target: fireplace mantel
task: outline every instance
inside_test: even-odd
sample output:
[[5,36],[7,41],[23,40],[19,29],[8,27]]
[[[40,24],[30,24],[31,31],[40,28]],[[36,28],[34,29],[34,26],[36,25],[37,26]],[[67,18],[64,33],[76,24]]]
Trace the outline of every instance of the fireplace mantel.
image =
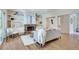
[[36,26],[36,24],[26,24],[23,26]]

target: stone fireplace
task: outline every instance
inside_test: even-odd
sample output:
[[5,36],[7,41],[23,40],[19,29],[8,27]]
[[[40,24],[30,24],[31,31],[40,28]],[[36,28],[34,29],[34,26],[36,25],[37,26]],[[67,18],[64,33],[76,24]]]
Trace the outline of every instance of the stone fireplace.
[[31,32],[36,30],[36,24],[27,24],[23,26],[25,27],[24,28],[25,32]]

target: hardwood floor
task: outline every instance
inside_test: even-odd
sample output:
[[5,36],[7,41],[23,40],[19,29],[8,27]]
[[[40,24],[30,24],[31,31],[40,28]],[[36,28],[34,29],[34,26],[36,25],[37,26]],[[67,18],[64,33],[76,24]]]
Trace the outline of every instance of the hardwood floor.
[[22,42],[21,41],[20,37],[18,37],[14,39],[12,39],[10,38],[8,42],[4,42],[0,47],[0,50],[79,50],[79,35],[72,35],[66,34],[62,34],[61,37],[61,39],[53,41],[52,41],[48,43],[43,47],[39,47],[38,45],[34,44],[33,44],[29,46],[24,46]]

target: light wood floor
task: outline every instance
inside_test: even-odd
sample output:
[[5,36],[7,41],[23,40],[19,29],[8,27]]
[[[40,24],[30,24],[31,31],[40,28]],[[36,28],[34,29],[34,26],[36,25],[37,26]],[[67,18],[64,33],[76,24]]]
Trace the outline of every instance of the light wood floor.
[[79,35],[72,35],[66,34],[62,34],[61,37],[61,39],[49,42],[50,43],[47,43],[44,47],[40,47],[35,44],[33,44],[29,46],[24,46],[22,42],[21,41],[20,37],[14,38],[16,39],[11,39],[7,42],[5,42],[1,45],[3,46],[0,46],[0,49],[3,50],[78,50],[79,48]]

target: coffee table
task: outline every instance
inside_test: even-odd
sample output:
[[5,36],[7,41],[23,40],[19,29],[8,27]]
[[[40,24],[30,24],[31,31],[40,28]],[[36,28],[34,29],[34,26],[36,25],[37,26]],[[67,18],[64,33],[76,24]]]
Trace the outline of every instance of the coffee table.
[[24,46],[28,46],[35,43],[34,40],[30,35],[29,33],[28,35],[24,35],[20,36],[22,41],[24,45]]

